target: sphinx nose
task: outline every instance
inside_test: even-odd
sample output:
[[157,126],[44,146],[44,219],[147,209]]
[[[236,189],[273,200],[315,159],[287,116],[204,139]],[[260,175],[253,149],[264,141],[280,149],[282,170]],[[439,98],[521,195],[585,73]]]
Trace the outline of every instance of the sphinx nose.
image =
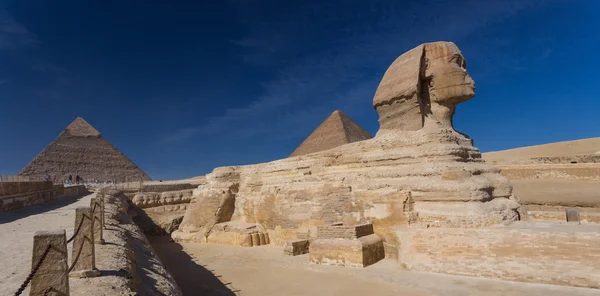
[[474,84],[474,80],[470,77],[471,76],[467,74],[465,78],[465,82],[471,84],[475,85]]

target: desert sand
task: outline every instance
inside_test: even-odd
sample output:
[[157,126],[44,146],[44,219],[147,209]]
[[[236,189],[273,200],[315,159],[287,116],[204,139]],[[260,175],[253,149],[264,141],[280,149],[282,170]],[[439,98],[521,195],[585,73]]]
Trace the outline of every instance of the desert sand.
[[487,162],[499,166],[502,170],[502,174],[510,180],[513,185],[514,192],[524,204],[539,206],[551,206],[600,208],[600,137],[580,140],[553,143],[494,152],[484,153],[483,157]]
[[501,164],[507,164],[511,162],[521,161],[538,157],[570,157],[588,155],[595,155],[600,157],[600,138],[591,138],[587,139],[584,139],[551,143],[505,150],[485,153],[483,153],[483,157],[489,162]]
[[248,248],[220,244],[174,243],[167,237],[148,237],[155,251],[175,279],[185,295],[243,295],[248,296],[295,295],[405,295],[409,296],[424,295],[524,295],[597,295],[598,290],[561,286],[515,282],[403,270],[396,262],[387,259],[366,268],[351,268],[334,266],[314,265],[308,263],[308,254],[292,257],[284,255],[281,247],[271,245]]

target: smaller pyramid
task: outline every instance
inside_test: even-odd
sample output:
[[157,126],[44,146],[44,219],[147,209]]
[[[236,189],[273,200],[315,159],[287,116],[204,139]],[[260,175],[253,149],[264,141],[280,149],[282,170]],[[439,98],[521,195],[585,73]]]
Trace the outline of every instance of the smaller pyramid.
[[346,144],[369,139],[374,137],[371,134],[360,126],[354,121],[341,111],[336,110],[312,132],[290,156],[291,157],[313,153],[326,150]]

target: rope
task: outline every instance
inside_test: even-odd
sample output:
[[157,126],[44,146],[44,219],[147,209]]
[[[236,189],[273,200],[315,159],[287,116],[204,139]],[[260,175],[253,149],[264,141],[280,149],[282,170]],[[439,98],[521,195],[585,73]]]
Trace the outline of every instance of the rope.
[[83,221],[85,217],[82,217],[76,230],[72,236],[72,237],[68,239],[66,243],[68,244],[69,243],[74,240],[75,236],[76,237],[80,230],[82,226],[83,222]]
[[[83,221],[85,218],[86,217],[82,217],[76,230],[72,236],[72,237],[67,240],[67,244],[74,240],[74,239],[79,232],[82,226],[83,222]],[[94,205],[91,212],[92,212],[92,217],[95,216],[93,215],[96,207],[96,205],[98,203],[94,203]]]
[[96,200],[93,205],[91,212],[92,220],[96,220],[100,221],[99,218],[97,218],[95,214],[96,208],[99,203],[97,200]]
[[71,272],[75,266],[77,262],[82,251],[84,242],[85,242],[85,238],[83,239],[82,239],[80,247],[78,252],[72,264],[69,268],[68,272]]
[[19,296],[24,290],[26,288],[33,277],[37,272],[45,259],[51,248],[51,245],[48,245],[45,250],[37,264],[34,267],[30,273],[17,291],[14,295]]

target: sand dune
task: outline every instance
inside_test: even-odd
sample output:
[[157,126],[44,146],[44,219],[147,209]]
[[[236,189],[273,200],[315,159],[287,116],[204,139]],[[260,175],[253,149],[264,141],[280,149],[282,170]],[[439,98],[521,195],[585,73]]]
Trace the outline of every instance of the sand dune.
[[[600,137],[598,138],[593,138],[570,141],[552,143],[518,148],[500,151],[484,153],[483,157],[486,161],[497,164],[507,164],[528,162],[525,160],[534,160],[530,162],[537,162],[533,159],[540,158],[563,158],[564,162],[568,163],[570,158],[587,156],[593,159],[597,158],[600,159]],[[582,161],[586,163],[591,161]]]
[[551,205],[600,208],[600,138],[585,139],[565,142],[559,142],[487,153],[482,154],[485,160],[501,168],[504,176],[511,180],[515,194],[527,205]]

